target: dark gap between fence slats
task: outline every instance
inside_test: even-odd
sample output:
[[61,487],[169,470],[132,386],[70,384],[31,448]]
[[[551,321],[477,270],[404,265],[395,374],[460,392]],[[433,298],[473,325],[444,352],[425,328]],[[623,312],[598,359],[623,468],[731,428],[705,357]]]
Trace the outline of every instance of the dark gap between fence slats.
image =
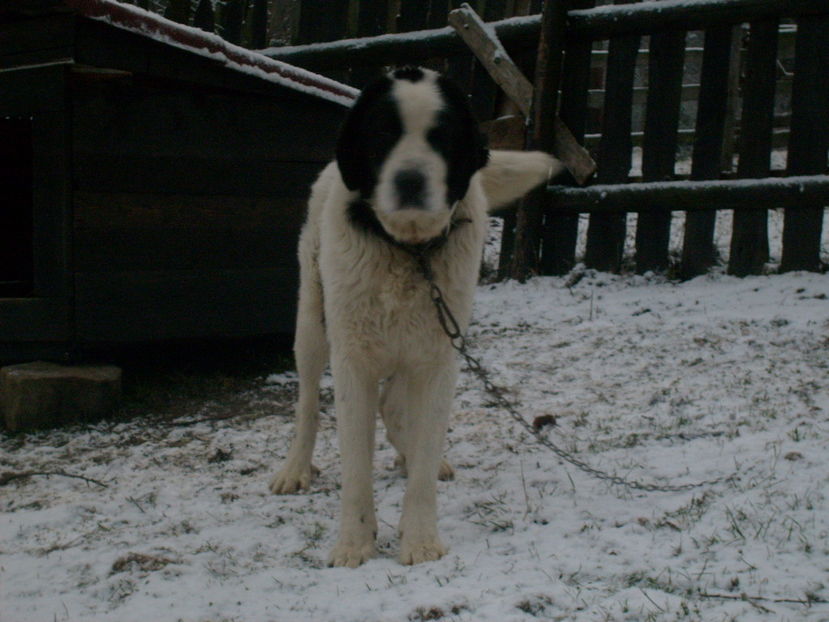
[[[751,22],[749,43],[746,54],[739,152],[738,177],[745,178],[765,177],[769,174],[774,120],[774,103],[779,19]],[[734,212],[728,272],[737,276],[761,273],[769,255],[768,240],[768,211],[739,211]]]
[[[787,172],[791,175],[799,175],[825,172],[827,164],[827,150],[829,146],[829,81],[827,74],[829,63],[829,14],[819,18],[799,19],[796,49],[794,83],[792,89],[792,114],[790,139],[788,150]],[[820,270],[820,249],[824,207],[827,203],[818,203],[785,210],[781,270]]]
[[[611,38],[608,50],[602,132],[597,161],[597,182],[603,184],[626,183],[631,166],[632,150],[631,134],[634,76],[640,41],[639,34]],[[591,214],[588,229],[585,262],[586,266],[605,271],[618,272],[620,268],[626,235],[626,219],[625,214]]]
[[[570,129],[577,141],[583,145],[588,111],[587,102],[590,80],[590,70],[592,50],[592,40],[588,38],[570,38],[566,41],[561,84],[561,97],[559,115],[564,124]],[[542,274],[551,275],[567,274],[574,265],[578,231],[579,215],[561,215],[548,210],[544,217],[540,268]],[[583,8],[594,5],[594,0],[577,0],[572,3],[573,8]]]
[[[667,181],[673,177],[677,147],[677,135],[679,124],[686,33],[681,31],[670,31],[653,34],[650,39],[649,71],[642,159],[643,181]],[[640,273],[650,270],[663,270],[667,268],[671,218],[670,212],[651,212],[639,215],[636,232],[636,270]]]
[[[730,25],[711,27],[706,31],[700,81],[700,88],[695,130],[696,134],[692,158],[691,179],[696,180],[720,179],[721,165],[725,133],[731,60],[732,40],[736,30]],[[714,240],[716,212],[711,210],[686,213],[680,273],[683,278],[689,278],[706,272],[716,262]]]

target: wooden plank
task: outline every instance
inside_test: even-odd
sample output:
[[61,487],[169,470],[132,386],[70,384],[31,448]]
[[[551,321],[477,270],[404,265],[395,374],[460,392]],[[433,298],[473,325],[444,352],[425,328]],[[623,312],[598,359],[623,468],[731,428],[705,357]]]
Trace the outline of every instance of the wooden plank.
[[33,161],[33,201],[34,295],[42,297],[69,297],[71,293],[69,274],[71,253],[69,228],[71,187],[70,162],[70,124],[68,111],[50,111],[34,114],[32,121]]
[[[738,171],[738,177],[754,178],[767,176],[770,170],[770,159],[774,119],[774,104],[779,22],[775,19],[750,23],[750,36],[746,57]],[[768,238],[767,211],[740,211],[734,212],[728,272],[738,276],[761,273],[768,258]]]
[[[829,16],[799,20],[792,102],[791,134],[788,149],[787,172],[791,175],[799,175],[825,172],[827,165],[827,150],[829,146],[829,81],[825,72],[829,66]],[[820,255],[821,237],[825,202],[786,210],[784,220],[783,249],[780,271],[803,270],[818,271],[821,267]]]
[[[437,29],[409,32],[399,29],[405,36],[390,34],[318,44],[269,48],[264,52],[265,56],[315,70],[341,67],[345,65],[386,65],[419,63],[436,57],[447,57],[466,53],[468,49],[452,27],[447,26]],[[517,50],[530,50],[536,48],[540,26],[539,15],[501,20],[489,24],[509,52],[514,55]],[[407,0],[403,7],[410,5]]]
[[190,159],[247,159],[309,161],[326,161],[332,158],[335,138],[346,109],[312,98],[298,99],[281,94],[277,99],[181,84],[175,90],[160,81],[135,78],[129,81],[88,84],[73,90],[74,150],[83,154],[135,155]]
[[469,5],[465,5],[459,9],[453,10],[448,17],[449,23],[474,53],[493,79],[516,105],[525,117],[529,116],[533,95],[533,84],[522,74],[500,43],[491,32],[487,31],[485,24]]
[[[389,0],[362,0],[358,3],[357,24],[357,37],[367,37],[379,35],[385,32],[388,21]],[[380,74],[382,69],[382,65],[374,65],[352,67],[349,84],[356,87],[361,88]]]
[[10,344],[28,342],[33,343],[68,340],[71,336],[69,326],[69,309],[68,300],[63,298],[0,298],[0,347]]
[[58,64],[41,67],[4,71],[0,71],[0,115],[13,117],[18,116],[29,116],[35,111],[43,112],[64,110],[66,106],[65,64]]
[[314,162],[281,162],[235,159],[196,159],[188,157],[141,155],[123,155],[116,153],[103,153],[93,154],[75,152],[73,181],[78,191],[144,194],[149,187],[156,194],[254,196],[271,197],[277,200],[296,198],[307,199],[310,186],[325,164]]
[[[609,45],[604,113],[602,125],[602,138],[599,146],[597,182],[602,184],[623,183],[627,180],[632,158],[631,130],[632,118],[632,100],[635,66],[640,40],[637,34],[611,39]],[[624,214],[593,214],[590,219],[588,227],[585,262],[588,267],[617,273],[621,266],[626,230],[626,218]]]
[[828,8],[825,0],[730,0],[726,2],[719,0],[695,0],[691,2],[645,2],[633,8],[607,5],[593,9],[571,11],[568,15],[568,29],[574,34],[588,34],[596,39],[608,38],[624,34],[648,34],[670,30],[703,30],[713,25],[734,24],[749,21],[775,20],[783,16],[791,17],[805,15],[826,14]]
[[547,191],[549,200],[555,210],[564,213],[614,213],[632,211],[643,213],[647,211],[712,210],[739,208],[748,210],[765,211],[769,203],[784,206],[794,206],[812,203],[829,203],[829,175],[809,175],[790,177],[770,177],[759,179],[696,181],[649,182],[622,184],[599,184],[583,188],[563,186],[548,186]]
[[[465,5],[449,14],[449,22],[464,40],[493,79],[522,113],[525,117],[529,117],[532,104],[534,89],[533,85],[517,67],[501,44],[471,7]],[[596,165],[585,149],[581,147],[565,124],[557,117],[553,108],[552,127],[539,128],[539,135],[553,134],[547,148],[561,160],[579,183],[584,184],[595,171]],[[558,80],[560,75],[559,71],[544,79]],[[561,64],[560,53],[558,58],[551,61]],[[555,33],[555,36],[563,38],[563,33]]]
[[[566,15],[566,0],[548,0],[543,9],[542,24],[537,56],[531,121],[532,129],[528,136],[527,147],[551,152],[554,141],[554,120],[556,116],[564,41],[564,26]],[[511,271],[512,278],[522,282],[539,270],[541,232],[543,221],[543,189],[537,189],[524,198],[516,213],[515,239]]]
[[71,49],[74,45],[75,16],[68,14],[57,14],[55,15],[44,15],[33,19],[7,20],[0,21],[0,57],[19,54],[28,52],[61,49]]
[[[732,43],[734,36],[734,28],[727,25],[709,28],[705,34],[705,50],[702,63],[696,122],[696,134],[692,159],[691,177],[695,180],[718,179],[720,175],[729,92]],[[690,212],[686,214],[680,274],[685,279],[705,273],[714,263],[716,258],[714,240],[716,213],[708,210],[703,212]]]
[[[677,149],[684,60],[685,31],[669,31],[653,34],[650,39],[650,62],[648,82],[649,88],[646,111],[642,158],[643,181],[665,181],[673,179]],[[671,219],[669,212],[639,214],[636,230],[636,271],[642,273],[649,271],[665,271],[668,267],[668,253]]]
[[0,298],[32,296],[34,277],[33,216],[33,199],[32,195],[33,181],[33,148],[31,120],[27,118],[6,118],[0,115],[0,195],[2,202],[0,213]]
[[110,194],[77,192],[74,197],[74,269],[83,272],[101,272],[147,270],[204,270],[261,268],[293,262],[296,242],[305,212],[305,199],[254,198],[248,197]]
[[347,34],[349,0],[301,0],[298,39],[298,43],[315,43],[342,39]]
[[[568,38],[566,42],[562,75],[561,96],[559,114],[562,121],[572,132],[574,139],[583,145],[587,119],[587,100],[590,81],[590,66],[592,54],[592,41],[588,38]],[[542,274],[551,275],[567,274],[575,264],[575,256],[579,220],[577,215],[560,215],[548,210],[545,214],[540,264]],[[574,8],[586,8],[593,5],[593,0],[579,0],[570,4]]]
[[397,16],[397,32],[407,32],[423,30],[428,28],[427,24],[431,0],[408,0],[404,2],[401,2],[399,12]]
[[251,270],[87,273],[77,273],[75,282],[76,298],[75,312],[78,340],[85,342],[109,342],[118,343],[147,340],[206,337],[236,337],[288,333],[293,329],[297,280],[296,265],[287,263],[273,268]]

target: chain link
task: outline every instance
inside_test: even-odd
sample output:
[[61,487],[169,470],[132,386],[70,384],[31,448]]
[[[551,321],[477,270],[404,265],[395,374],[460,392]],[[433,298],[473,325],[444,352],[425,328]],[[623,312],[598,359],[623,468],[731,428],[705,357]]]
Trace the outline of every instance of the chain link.
[[463,358],[470,372],[476,376],[496,405],[505,411],[543,446],[550,450],[561,459],[600,480],[628,488],[648,492],[682,492],[715,485],[736,479],[736,474],[693,483],[670,485],[662,485],[629,479],[595,468],[573,454],[561,448],[527,421],[519,412],[516,403],[505,397],[505,390],[493,382],[488,371],[482,364],[480,360],[469,353],[469,344],[445,300],[442,292],[436,283],[429,259],[433,247],[415,247],[400,246],[413,256],[417,263],[419,271],[429,285],[431,299],[435,307],[439,323],[449,339],[452,346]]

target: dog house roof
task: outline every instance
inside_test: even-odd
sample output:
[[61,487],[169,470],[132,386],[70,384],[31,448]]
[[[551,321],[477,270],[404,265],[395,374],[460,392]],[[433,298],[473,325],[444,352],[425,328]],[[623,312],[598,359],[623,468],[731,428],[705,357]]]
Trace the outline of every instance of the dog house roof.
[[[160,42],[216,60],[228,68],[258,77],[274,83],[346,106],[351,106],[358,93],[356,89],[328,78],[230,43],[215,34],[177,23],[136,6],[110,0],[41,0],[34,3],[40,8],[59,9],[65,8],[84,17],[107,23],[115,27],[145,36]],[[25,10],[26,2],[21,2],[16,8]],[[8,8],[8,3],[2,3]]]

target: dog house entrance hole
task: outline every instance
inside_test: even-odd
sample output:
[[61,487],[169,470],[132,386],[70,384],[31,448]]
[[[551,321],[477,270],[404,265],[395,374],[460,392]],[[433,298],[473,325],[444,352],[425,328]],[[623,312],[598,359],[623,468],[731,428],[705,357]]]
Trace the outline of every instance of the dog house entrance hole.
[[32,122],[31,118],[0,117],[0,298],[32,296],[34,287],[33,208],[33,171]]

